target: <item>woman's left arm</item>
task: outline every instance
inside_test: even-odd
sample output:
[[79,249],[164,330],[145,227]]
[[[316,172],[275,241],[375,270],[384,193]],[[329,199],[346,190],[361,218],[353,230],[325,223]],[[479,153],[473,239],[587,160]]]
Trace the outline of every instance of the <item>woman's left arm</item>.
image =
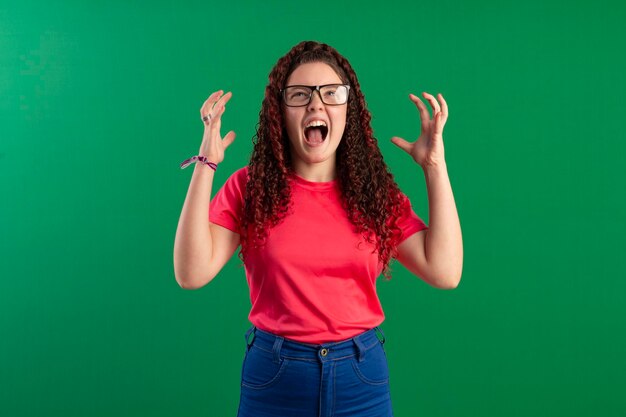
[[433,119],[431,120],[428,110],[423,102],[413,94],[409,96],[420,112],[421,126],[421,133],[417,141],[411,143],[399,137],[392,137],[392,142],[412,156],[416,163],[422,167],[427,185],[429,208],[429,229],[414,234],[398,245],[398,260],[410,271],[434,287],[449,289],[457,287],[461,278],[463,262],[463,250],[461,228],[444,156],[443,137],[443,129],[448,116],[448,107],[442,95],[438,95],[439,102],[431,94],[423,93],[433,109]]

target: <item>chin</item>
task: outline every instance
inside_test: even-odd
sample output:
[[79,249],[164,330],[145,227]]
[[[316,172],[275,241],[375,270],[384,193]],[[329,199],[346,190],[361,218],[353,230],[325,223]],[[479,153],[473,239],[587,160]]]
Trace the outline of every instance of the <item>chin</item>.
[[323,162],[327,160],[333,156],[336,152],[336,146],[333,150],[328,144],[325,143],[320,146],[315,148],[311,148],[304,144],[301,149],[301,151],[298,156],[306,162],[316,163]]
[[317,154],[306,153],[298,155],[299,159],[306,163],[311,164],[321,163],[327,161],[331,156],[332,155],[322,154]]

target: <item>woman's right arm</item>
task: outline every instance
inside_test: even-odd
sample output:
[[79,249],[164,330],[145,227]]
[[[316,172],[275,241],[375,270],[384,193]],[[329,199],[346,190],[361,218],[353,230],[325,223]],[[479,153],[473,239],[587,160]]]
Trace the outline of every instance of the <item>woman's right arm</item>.
[[[196,162],[177,228],[174,247],[174,266],[176,280],[181,287],[187,289],[196,289],[205,285],[213,279],[234,253],[240,241],[239,234],[217,225],[211,223],[208,214],[214,176],[214,171],[207,165]],[[224,158],[224,150],[235,140],[235,134],[232,130],[222,139],[220,135],[221,119],[226,104],[232,95],[229,91],[226,95],[221,90],[212,94],[205,102],[200,111],[202,117],[210,113],[211,119],[205,122],[203,139],[199,154],[207,157],[209,161],[219,164]]]

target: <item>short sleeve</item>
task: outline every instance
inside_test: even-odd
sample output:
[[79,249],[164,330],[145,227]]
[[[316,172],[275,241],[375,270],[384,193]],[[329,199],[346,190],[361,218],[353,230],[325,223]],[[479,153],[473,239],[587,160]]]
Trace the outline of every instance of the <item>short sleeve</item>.
[[398,245],[413,234],[428,228],[424,221],[413,211],[410,201],[406,195],[403,192],[401,195],[402,203],[400,216],[397,221],[397,226],[402,230],[402,235],[398,243]]
[[243,201],[247,179],[247,166],[238,170],[229,177],[210,202],[209,207],[209,222],[222,226],[240,235],[240,220],[242,216],[243,208]]

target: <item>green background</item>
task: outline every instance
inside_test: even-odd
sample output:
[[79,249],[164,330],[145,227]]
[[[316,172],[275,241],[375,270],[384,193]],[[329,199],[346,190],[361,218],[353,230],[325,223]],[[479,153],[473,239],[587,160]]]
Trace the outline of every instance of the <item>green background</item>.
[[216,185],[247,162],[268,73],[276,60],[302,39],[330,43],[349,59],[358,74],[372,114],[374,130],[388,164],[419,215],[428,220],[425,184],[422,170],[388,140],[394,134],[412,140],[419,134],[419,119],[407,93],[442,92],[451,110],[444,134],[447,163],[463,229],[465,260],[462,282],[453,292],[432,288],[395,263],[393,280],[377,284],[386,315],[383,327],[390,366],[392,397],[396,416],[626,416],[625,174],[625,5],[619,1],[429,2],[313,2],[58,2],[1,0],[0,13],[0,416],[235,416],[239,397],[239,382],[250,303],[243,269],[235,258],[211,284],[195,292],[180,289],[173,273],[173,247],[176,227],[192,172],[178,168],[181,161],[198,152],[203,132],[198,110],[210,92],[221,88],[234,94],[223,119],[223,132],[234,129],[238,136],[216,174]]

